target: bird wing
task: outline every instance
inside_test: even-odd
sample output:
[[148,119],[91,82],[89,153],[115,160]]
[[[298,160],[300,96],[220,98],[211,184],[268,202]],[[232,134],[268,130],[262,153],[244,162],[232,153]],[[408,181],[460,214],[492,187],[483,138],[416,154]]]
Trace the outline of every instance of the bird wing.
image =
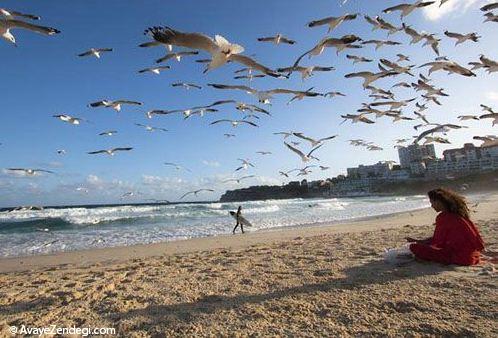
[[304,153],[303,153],[298,149],[292,146],[285,142],[283,143],[291,150],[297,154],[304,160],[306,157]]
[[387,8],[382,11],[385,13],[389,13],[393,11],[402,10],[403,10],[409,6],[408,4],[401,4]]
[[295,132],[295,133],[292,134],[297,137],[305,140],[312,143],[318,142],[317,141],[300,133]]
[[238,120],[237,122],[241,123],[245,123],[251,125],[255,127],[258,127],[258,125],[250,121],[242,120]]
[[113,152],[118,151],[128,151],[134,149],[131,147],[118,147],[120,148],[115,148],[111,149]]
[[188,192],[181,196],[179,199],[182,199],[188,195],[191,194],[196,193],[193,191],[189,191],[191,192]]
[[99,101],[91,103],[90,102],[89,106],[94,107],[96,107],[105,106],[105,102],[103,101]]
[[294,40],[289,39],[284,37],[282,37],[281,40],[281,42],[289,44],[291,44],[291,45],[296,43],[296,41]]
[[50,27],[41,26],[28,23],[23,21],[15,20],[7,20],[2,22],[2,25],[4,25],[11,29],[14,28],[20,28],[28,30],[47,35],[51,35],[60,33],[60,31],[54,28]]
[[166,44],[185,47],[195,49],[199,49],[204,50],[212,54],[216,52],[219,49],[217,44],[215,43],[213,39],[206,35],[199,33],[184,33],[173,29],[169,27],[155,27],[149,28],[145,31],[145,34],[149,34],[157,41]]
[[234,121],[226,119],[220,119],[222,120],[217,120],[210,123],[211,125],[223,122],[228,122],[232,123]]
[[307,155],[309,158],[313,152],[319,148],[323,146],[323,144],[321,144],[317,146],[310,151]]
[[97,48],[99,49],[94,49],[98,52],[110,52],[114,50],[111,48]]
[[81,57],[88,56],[92,54],[92,50],[88,50],[88,51],[82,53],[77,55],[77,56]]
[[272,41],[276,38],[274,37],[260,37],[262,38],[258,38],[257,40],[263,42]]
[[254,89],[247,86],[241,85],[233,85],[215,84],[209,84],[207,85],[218,89],[236,89],[245,91],[252,94],[256,94],[257,92],[258,91]]
[[284,75],[282,75],[277,73],[271,69],[261,64],[260,64],[253,59],[247,56],[239,54],[232,54],[228,57],[228,61],[229,60],[240,63],[246,66],[259,71],[273,77],[280,77]]
[[162,45],[162,43],[158,41],[149,41],[151,42],[146,42],[139,45],[139,47],[145,48],[150,47],[154,47]]
[[99,150],[97,151],[87,152],[87,154],[94,154],[105,153],[108,151],[104,150]]
[[122,100],[118,100],[113,102],[116,104],[123,104],[138,105],[142,105],[142,103],[137,101]]

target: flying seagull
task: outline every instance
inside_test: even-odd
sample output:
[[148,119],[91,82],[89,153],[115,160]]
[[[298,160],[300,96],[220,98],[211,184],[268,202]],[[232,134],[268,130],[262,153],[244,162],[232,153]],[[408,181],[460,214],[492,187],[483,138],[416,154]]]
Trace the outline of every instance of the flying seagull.
[[335,135],[327,137],[321,138],[317,140],[310,137],[308,137],[302,134],[303,133],[294,132],[293,135],[297,137],[305,140],[309,142],[313,148],[323,143],[324,141],[333,139],[337,137],[339,135]]
[[181,51],[183,52],[169,53],[164,56],[156,60],[156,63],[161,63],[173,58],[178,62],[180,62],[182,58],[182,57],[192,55],[197,55],[200,53],[196,51]]
[[169,66],[165,65],[167,66],[162,66],[152,67],[146,68],[138,71],[138,73],[143,73],[150,72],[159,75],[161,70],[171,69],[170,68],[170,66]]
[[43,169],[39,169],[23,168],[7,168],[8,171],[15,172],[20,172],[28,176],[33,176],[37,174],[38,173],[49,173],[53,174],[55,172]]
[[256,177],[255,175],[246,175],[248,176],[244,176],[239,178],[228,179],[221,182],[224,183],[225,183],[233,181],[234,182],[241,183],[239,182],[245,179]]
[[83,122],[83,119],[75,117],[65,114],[60,114],[58,115],[53,115],[53,117],[55,117],[61,120],[62,121],[75,125],[79,125],[82,120]]
[[111,136],[117,133],[117,131],[113,130],[108,130],[110,131],[105,131],[98,134],[100,136]]
[[202,87],[198,85],[190,83],[186,83],[179,82],[175,83],[172,83],[171,86],[174,87],[182,87],[188,90],[191,88],[202,89]]
[[19,28],[47,35],[52,35],[60,33],[60,31],[54,28],[36,25],[15,19],[8,19],[8,16],[7,19],[0,18],[0,36],[9,42],[17,46],[15,37],[10,31],[10,30]]
[[152,132],[157,130],[167,132],[165,131],[169,131],[167,129],[145,125],[137,123],[134,124],[141,127],[142,127],[146,129],[146,131]]
[[356,19],[358,14],[348,14],[338,17],[327,17],[322,19],[310,21],[307,25],[309,27],[315,27],[319,26],[326,25],[328,26],[328,30],[327,33],[329,33],[336,28],[342,23],[345,21],[350,21]]
[[447,30],[443,33],[448,37],[456,39],[455,46],[459,44],[463,43],[468,40],[475,42],[478,42],[480,38],[481,37],[477,35],[477,33],[460,34],[458,33],[450,32]]
[[278,68],[277,70],[278,72],[285,73],[289,73],[289,74],[295,71],[297,71],[301,73],[302,80],[304,80],[307,78],[312,76],[314,71],[318,71],[322,72],[335,70],[335,68],[333,67],[311,66],[307,67],[299,66],[292,66],[294,67]]
[[1,8],[0,9],[0,16],[3,16],[4,19],[9,19],[9,20],[17,18],[24,18],[32,20],[40,20],[41,18],[40,16],[29,14],[23,13],[16,11],[9,10]]
[[181,196],[180,199],[182,199],[188,195],[190,194],[194,194],[196,197],[198,193],[204,191],[214,192],[214,190],[212,189],[199,189],[197,190],[188,192]]
[[354,55],[347,54],[346,57],[347,58],[351,60],[353,60],[353,64],[364,62],[371,62],[374,60],[363,57]]
[[222,120],[217,120],[210,123],[212,125],[225,122],[231,123],[232,127],[236,127],[241,124],[243,123],[248,124],[255,127],[258,127],[258,125],[252,122],[245,120],[238,120],[220,119]]
[[102,100],[100,101],[94,102],[89,104],[89,107],[101,107],[112,108],[118,112],[121,111],[121,106],[125,104],[132,105],[142,105],[142,103],[141,102],[125,100],[109,101],[111,100]]
[[425,2],[420,0],[412,4],[407,4],[405,3],[390,7],[383,10],[384,13],[390,13],[394,11],[401,11],[401,18],[407,16],[412,13],[415,9],[420,8],[422,8],[431,5],[435,3],[435,1],[429,1]]
[[89,152],[86,154],[106,154],[112,156],[114,156],[114,153],[118,151],[129,151],[133,149],[132,147],[122,147],[118,148],[114,148],[105,150],[101,150]]
[[189,170],[189,169],[179,165],[175,163],[170,162],[166,162],[163,164],[167,166],[171,166],[173,167],[177,170],[183,169],[189,172],[191,172],[191,170]]
[[305,154],[301,151],[285,142],[283,143],[292,151],[301,157],[301,159],[303,162],[307,162],[313,159],[319,160],[319,159],[311,155],[313,152],[320,148],[323,144],[321,144],[315,147],[309,152],[306,154]]
[[257,151],[256,153],[263,155],[269,155],[273,153],[269,151],[268,151]]
[[78,54],[79,57],[92,56],[96,56],[94,57],[99,58],[101,57],[101,53],[107,52],[111,52],[114,50],[111,48],[92,48],[82,53]]
[[220,67],[230,60],[244,65],[251,68],[275,77],[281,77],[281,75],[276,73],[270,69],[258,63],[249,57],[240,54],[245,50],[242,46],[228,42],[223,36],[216,35],[214,39],[206,35],[199,33],[184,33],[173,29],[169,27],[154,27],[146,29],[145,34],[150,34],[155,40],[164,44],[174,45],[194,49],[198,49],[206,51],[211,54],[211,61],[204,72]]
[[277,45],[283,43],[292,45],[296,43],[296,41],[289,39],[285,37],[281,34],[276,34],[275,36],[267,37],[262,37],[257,39],[258,41],[263,42],[272,42]]
[[384,72],[374,73],[367,71],[362,71],[364,72],[350,73],[345,75],[345,78],[349,78],[360,77],[364,79],[363,86],[365,88],[366,88],[372,83],[382,78],[389,76],[393,76],[398,75],[398,73],[390,71]]

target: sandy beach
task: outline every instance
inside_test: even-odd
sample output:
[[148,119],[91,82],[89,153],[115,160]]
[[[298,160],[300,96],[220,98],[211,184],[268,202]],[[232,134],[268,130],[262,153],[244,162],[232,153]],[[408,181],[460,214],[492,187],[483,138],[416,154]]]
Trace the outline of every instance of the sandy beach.
[[[498,285],[493,263],[488,260],[475,267],[445,266],[414,261],[400,266],[386,264],[383,259],[384,249],[403,245],[405,236],[424,237],[432,235],[435,213],[431,208],[342,224],[284,229],[156,244],[61,253],[51,255],[0,259],[0,335],[9,337],[9,326],[45,327],[52,325],[59,327],[115,327],[118,336],[134,337],[163,336],[463,336],[498,337],[497,320]],[[474,210],[473,217],[486,241],[488,254],[498,251],[498,195],[487,196]]]

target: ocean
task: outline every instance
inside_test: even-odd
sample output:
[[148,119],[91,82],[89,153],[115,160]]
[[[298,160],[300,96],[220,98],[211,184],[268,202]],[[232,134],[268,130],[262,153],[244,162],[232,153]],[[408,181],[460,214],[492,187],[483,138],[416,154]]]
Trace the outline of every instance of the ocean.
[[265,229],[274,229],[292,226],[307,226],[327,222],[341,222],[361,218],[419,209],[430,206],[427,197],[423,195],[398,197],[371,197],[316,199],[295,199],[218,203],[193,203],[162,205],[135,205],[84,207],[49,208],[43,210],[0,212],[0,257],[9,257],[44,254],[63,251],[142,244],[181,240],[192,238],[231,234],[235,221],[228,213],[242,205],[242,215],[254,225],[244,229],[250,232]]

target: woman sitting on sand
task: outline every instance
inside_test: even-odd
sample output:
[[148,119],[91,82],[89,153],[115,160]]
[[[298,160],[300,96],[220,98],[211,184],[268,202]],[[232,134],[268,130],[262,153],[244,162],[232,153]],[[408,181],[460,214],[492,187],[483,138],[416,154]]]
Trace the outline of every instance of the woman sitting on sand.
[[423,240],[418,240],[411,238],[406,238],[408,242],[415,242],[410,245],[410,249],[417,258],[424,260],[437,262],[445,264],[470,265],[478,264],[480,259],[480,253],[484,248],[484,243],[477,228],[470,219],[469,214],[469,209],[466,203],[465,198],[450,190],[442,188],[439,188],[428,192],[431,205],[435,211],[440,212],[436,218],[436,225],[433,237]]

